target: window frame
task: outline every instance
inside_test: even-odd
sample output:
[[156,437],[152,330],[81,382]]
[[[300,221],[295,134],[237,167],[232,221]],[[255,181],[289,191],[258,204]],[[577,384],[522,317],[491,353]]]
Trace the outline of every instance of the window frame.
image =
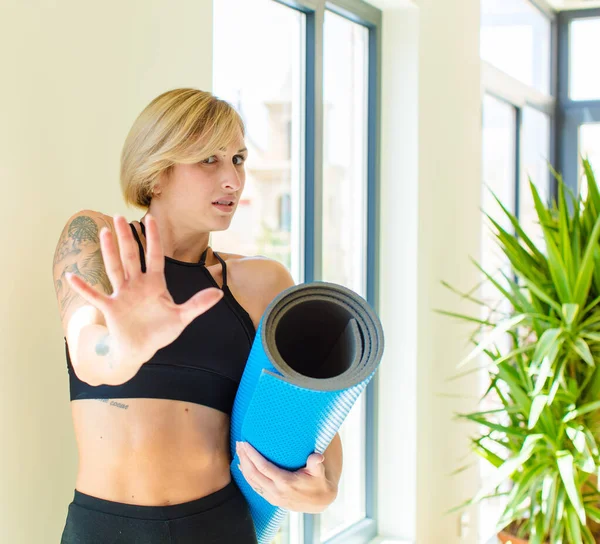
[[583,124],[593,122],[600,122],[600,97],[596,100],[573,100],[569,97],[570,63],[570,25],[572,21],[591,18],[600,18],[600,7],[567,11],[563,11],[558,14],[558,100],[557,109],[558,129],[557,146],[556,150],[558,171],[562,174],[565,184],[578,194],[579,162],[579,127]]
[[[361,0],[271,0],[287,7],[301,11],[306,15],[305,139],[304,171],[305,175],[304,194],[304,282],[318,281],[322,274],[322,245],[323,223],[322,219],[323,155],[323,60],[325,11],[328,10],[367,28],[369,49],[368,53],[367,158],[367,282],[366,299],[378,312],[379,286],[379,226],[380,170],[379,151],[380,147],[382,14],[381,10]],[[376,503],[377,465],[377,418],[376,405],[378,380],[376,375],[369,383],[365,392],[366,418],[365,439],[366,443],[365,460],[365,497],[366,517],[328,540],[323,544],[364,544],[377,536],[377,507]],[[320,544],[320,515],[302,514],[300,531],[302,544]]]
[[[550,96],[527,85],[497,68],[486,61],[482,60],[482,102],[486,94],[513,106],[516,110],[515,159],[515,202],[513,202],[516,217],[519,218],[519,197],[522,181],[522,170],[523,144],[522,140],[524,108],[529,107],[549,115],[550,122],[549,162],[555,167],[557,160],[558,149],[557,144],[557,72],[558,12],[551,7],[545,0],[525,0],[551,21],[550,63]],[[548,171],[550,197],[554,198],[557,193],[557,182]]]
[[[556,168],[558,149],[557,126],[557,105],[558,65],[557,61],[558,41],[558,12],[544,0],[527,0],[533,7],[550,20],[551,25],[550,42],[550,95],[547,95],[509,75],[486,61],[481,60],[481,79],[482,83],[481,94],[482,113],[481,122],[483,131],[483,105],[485,96],[487,95],[507,104],[515,109],[514,160],[514,201],[510,203],[513,207],[516,218],[520,219],[520,200],[521,186],[528,181],[523,179],[523,132],[524,112],[525,108],[529,107],[548,115],[550,120],[549,163]],[[548,170],[549,194],[550,199],[557,197],[557,182]],[[478,523],[476,530],[478,543],[485,535],[480,534],[480,527]]]

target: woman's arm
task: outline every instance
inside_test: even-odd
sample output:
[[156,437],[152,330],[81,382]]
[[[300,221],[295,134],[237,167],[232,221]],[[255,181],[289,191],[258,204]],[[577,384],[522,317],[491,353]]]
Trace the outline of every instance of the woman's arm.
[[337,496],[339,481],[340,480],[343,466],[343,452],[341,439],[338,432],[336,434],[327,448],[324,453],[324,458],[323,465],[325,468],[325,475],[327,479],[332,485],[335,492],[335,496]]

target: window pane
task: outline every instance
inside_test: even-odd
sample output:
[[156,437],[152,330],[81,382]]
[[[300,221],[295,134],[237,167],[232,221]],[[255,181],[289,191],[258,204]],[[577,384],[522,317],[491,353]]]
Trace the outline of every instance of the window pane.
[[[591,123],[580,126],[579,131],[579,155],[588,158],[596,175],[596,181],[600,180],[600,123]],[[587,181],[584,175],[581,161],[579,161],[579,189],[584,199],[587,195]]]
[[[345,285],[365,298],[366,292],[367,133],[368,29],[330,12],[326,12],[324,33],[324,155],[323,218],[323,280]],[[344,469],[336,501],[323,513],[321,521],[321,541],[365,517],[365,404],[363,393],[340,429],[344,450]]]
[[[511,213],[515,212],[516,137],[516,108],[489,96],[485,96],[483,106],[483,179],[482,208],[504,228],[511,230],[510,222],[491,194],[491,190]],[[483,215],[482,254],[482,267],[504,285],[501,275],[497,271],[501,270],[510,276],[510,264],[497,247],[486,217]],[[503,511],[504,505],[502,497],[483,501],[479,507],[479,534],[481,542],[487,542],[495,533],[495,526]],[[507,309],[495,288],[485,281],[481,289],[481,297],[489,307],[495,308],[497,312],[484,311],[482,318],[496,322],[501,319],[501,312]],[[495,473],[488,463],[481,461],[479,466],[482,483],[486,484]],[[489,394],[480,404],[481,411],[498,409],[499,400]],[[485,392],[489,383],[487,372],[481,372],[481,393]],[[506,354],[510,346],[508,335],[505,341],[497,342],[497,346]],[[481,443],[495,452],[495,444],[485,442]]]
[[481,0],[481,37],[480,50],[482,59],[524,83],[550,95],[550,75],[551,25],[550,20],[527,0]]
[[570,56],[570,74],[569,81],[570,97],[574,100],[585,100],[600,99],[600,72],[596,69],[597,63],[597,53],[600,48],[600,18],[574,20],[570,25],[570,42],[569,46]]
[[[288,267],[297,283],[303,282],[301,249],[303,245],[303,203],[301,187],[303,183],[304,85],[304,66],[305,16],[300,12],[270,0],[220,0],[214,3],[214,93],[232,104],[240,113],[246,126],[246,143],[249,153],[246,165],[246,185],[236,214],[229,229],[212,235],[211,244],[222,251],[250,255],[261,255],[278,260]],[[265,21],[269,21],[268,32],[255,32]]]
[[550,119],[548,115],[530,107],[524,107],[523,112],[523,128],[522,132],[523,144],[523,171],[519,193],[519,216],[520,224],[531,239],[544,247],[542,230],[537,217],[529,183],[529,177],[536,187],[543,202],[550,202],[550,172],[548,164],[550,145]]

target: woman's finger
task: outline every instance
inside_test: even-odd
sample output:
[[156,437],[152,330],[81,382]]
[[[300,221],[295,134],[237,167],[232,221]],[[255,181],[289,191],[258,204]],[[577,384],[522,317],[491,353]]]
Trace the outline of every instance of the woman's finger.
[[124,217],[117,215],[114,218],[114,222],[117,233],[120,255],[126,280],[132,279],[142,274],[141,270],[139,249],[128,224]]
[[267,494],[277,493],[277,489],[273,481],[268,478],[257,469],[249,458],[241,452],[238,456],[240,461],[241,471],[247,481],[254,488],[260,488]]
[[156,221],[152,215],[148,214],[146,218],[145,227],[146,225],[146,237],[147,243],[146,254],[147,258],[146,267],[147,272],[158,272],[164,275],[164,267],[165,259],[159,232]]
[[65,275],[73,290],[88,302],[103,312],[106,308],[109,297],[93,288],[89,286],[86,282],[77,275],[67,272]]
[[120,257],[116,247],[112,232],[108,228],[104,227],[100,233],[100,239],[102,255],[105,270],[113,288],[113,291],[120,289],[125,279],[124,273]]
[[257,469],[268,478],[271,480],[277,480],[284,481],[290,478],[289,472],[282,469],[270,462],[248,443],[246,442],[240,444],[240,450],[242,450]]
[[205,288],[197,293],[187,301],[179,306],[180,317],[186,326],[197,317],[215,305],[223,296],[224,292],[220,289],[212,287],[214,288]]

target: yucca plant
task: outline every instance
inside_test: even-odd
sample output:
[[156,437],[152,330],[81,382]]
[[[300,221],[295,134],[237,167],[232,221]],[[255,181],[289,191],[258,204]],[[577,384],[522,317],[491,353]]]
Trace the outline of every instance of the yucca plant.
[[[480,301],[490,316],[481,318],[442,312],[479,325],[470,340],[476,345],[461,365],[485,358],[490,384],[483,398],[492,396],[499,409],[456,415],[479,425],[478,434],[471,439],[474,451],[495,467],[493,481],[483,487],[467,505],[504,494],[506,507],[498,522],[498,530],[508,527],[515,535],[536,544],[581,543],[589,544],[600,542],[596,524],[600,522],[600,494],[597,487],[600,432],[600,193],[589,160],[583,159],[583,165],[588,184],[588,194],[584,199],[573,194],[558,175],[558,199],[550,205],[545,204],[530,179],[530,187],[544,239],[536,243],[526,233],[514,215],[496,198],[512,227],[509,231],[488,215],[496,245],[510,262],[512,273],[499,271],[501,277],[475,263],[510,309],[497,319],[497,310]],[[510,347],[501,348],[501,339],[505,345],[508,334]]]

